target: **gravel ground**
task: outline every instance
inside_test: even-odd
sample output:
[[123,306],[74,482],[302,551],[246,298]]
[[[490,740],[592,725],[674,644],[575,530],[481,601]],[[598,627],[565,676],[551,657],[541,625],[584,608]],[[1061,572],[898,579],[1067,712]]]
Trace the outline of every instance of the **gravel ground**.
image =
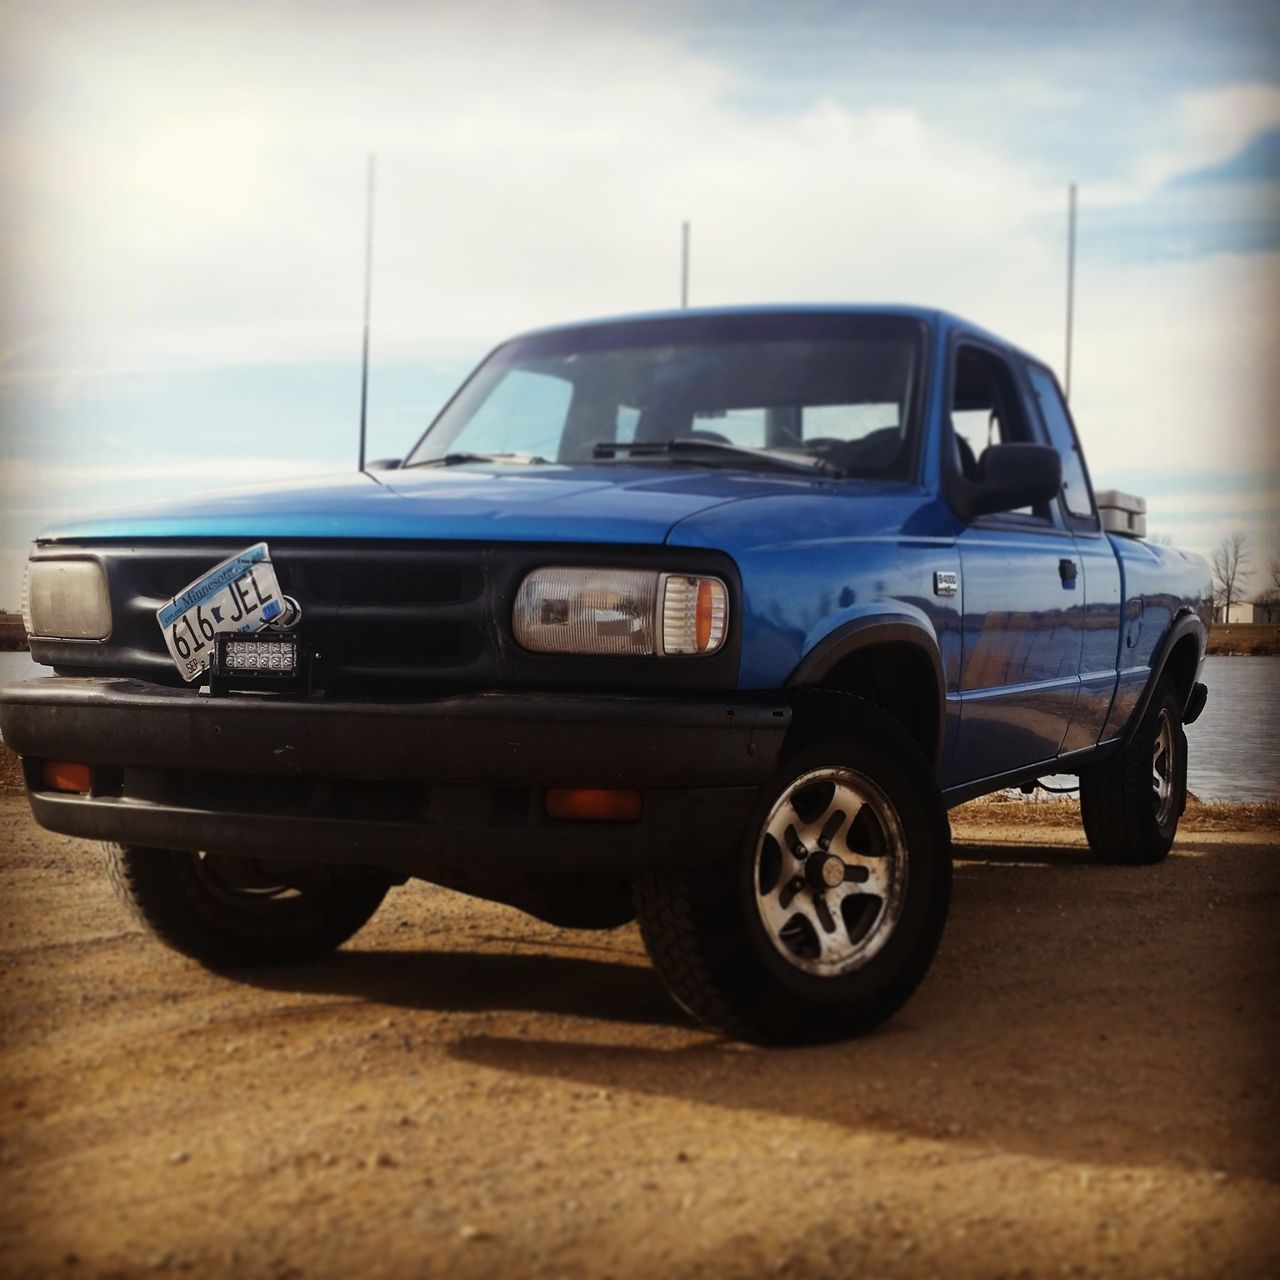
[[0,1137],[0,1274],[16,1276],[181,1275],[254,1277],[803,1277],[1275,1276],[1280,1273],[1280,1088],[1277,1083],[1280,904],[1280,831],[1189,831],[1163,867],[1125,870],[1091,865],[1077,829],[1046,827],[987,809],[956,813],[957,879],[951,926],[931,976],[891,1026],[859,1042],[783,1053],[726,1044],[686,1022],[652,977],[633,926],[603,935],[556,930],[508,910],[417,884],[394,890],[371,925],[330,961],[220,978],[163,951],[132,928],[100,875],[93,846],[37,830],[19,796],[0,797]]

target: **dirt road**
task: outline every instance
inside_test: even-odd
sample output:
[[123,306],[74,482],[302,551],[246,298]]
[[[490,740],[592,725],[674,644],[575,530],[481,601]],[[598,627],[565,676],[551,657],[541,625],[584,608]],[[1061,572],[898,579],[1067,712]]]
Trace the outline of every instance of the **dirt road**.
[[7,1275],[492,1276],[1274,1276],[1280,1273],[1280,1090],[1276,1049],[1280,963],[1280,832],[1186,834],[1165,866],[1135,871],[1091,865],[1074,830],[957,825],[957,887],[950,931],[928,982],[891,1027],[858,1043],[773,1053],[724,1043],[687,1024],[650,974],[636,933],[575,934],[420,885],[395,890],[371,925],[329,962],[250,975],[237,984],[170,956],[133,931],[110,895],[91,846],[37,831],[19,797],[0,798],[2,1053],[0,1060],[0,1271]]

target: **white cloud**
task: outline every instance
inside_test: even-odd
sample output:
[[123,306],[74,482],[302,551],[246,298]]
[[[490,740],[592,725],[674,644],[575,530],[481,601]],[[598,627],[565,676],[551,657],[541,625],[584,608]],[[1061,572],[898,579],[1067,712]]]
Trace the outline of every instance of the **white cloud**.
[[1106,467],[1249,474],[1277,466],[1277,412],[1280,407],[1280,371],[1276,362],[1277,329],[1274,299],[1280,295],[1280,253],[1263,255],[1226,255],[1158,266],[1098,264],[1081,272],[1077,305],[1074,404],[1095,474]]
[[[20,226],[19,295],[48,367],[137,367],[350,356],[359,326],[363,151],[380,152],[374,329],[379,357],[402,356],[570,316],[671,305],[677,298],[676,240],[681,217],[695,220],[694,300],[866,297],[1006,295],[1042,250],[1032,223],[1062,198],[1031,183],[1014,160],[901,104],[856,113],[822,100],[788,117],[751,115],[734,104],[735,83],[724,69],[664,39],[564,8],[492,23],[400,13],[328,35],[258,22],[251,40],[232,41],[235,23],[217,25],[179,62],[157,54],[175,35],[170,16],[144,35],[127,23],[96,27],[76,43],[37,27],[34,54],[47,73],[50,96],[14,131],[23,202],[34,214]],[[227,72],[230,44],[237,43],[234,79]]]
[[1202,166],[1228,159],[1244,147],[1255,135],[1280,125],[1280,86],[1268,83],[1243,83],[1185,95],[1181,103],[1181,113],[1195,160]]

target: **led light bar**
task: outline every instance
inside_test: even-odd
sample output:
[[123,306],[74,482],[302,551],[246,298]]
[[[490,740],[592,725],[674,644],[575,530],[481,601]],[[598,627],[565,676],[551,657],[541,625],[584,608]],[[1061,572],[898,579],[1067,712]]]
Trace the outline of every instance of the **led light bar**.
[[273,678],[294,677],[298,671],[298,652],[297,637],[290,635],[241,637],[225,635],[218,637],[216,657],[219,675],[246,675]]
[[265,632],[254,635],[220,634],[216,636],[208,673],[210,695],[219,696],[235,691],[268,693],[273,692],[297,693],[305,687],[303,656],[297,635]]

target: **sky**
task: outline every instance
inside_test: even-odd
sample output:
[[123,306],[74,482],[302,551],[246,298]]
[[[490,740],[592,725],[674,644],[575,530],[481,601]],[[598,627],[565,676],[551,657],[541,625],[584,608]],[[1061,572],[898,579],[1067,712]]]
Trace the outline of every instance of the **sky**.
[[1146,495],[1152,531],[1203,554],[1235,530],[1248,535],[1259,590],[1280,550],[1280,8],[1263,2],[999,3],[483,3],[45,3],[0,5],[0,608],[16,608],[27,547],[41,527],[106,508],[280,477],[353,469],[357,438],[366,154],[378,160],[369,456],[402,456],[467,371],[497,342],[527,327],[678,304],[680,221],[691,221],[693,304],[835,301],[916,303],[953,309],[1063,368],[1066,184],[1080,186],[1072,405],[1096,486]]

